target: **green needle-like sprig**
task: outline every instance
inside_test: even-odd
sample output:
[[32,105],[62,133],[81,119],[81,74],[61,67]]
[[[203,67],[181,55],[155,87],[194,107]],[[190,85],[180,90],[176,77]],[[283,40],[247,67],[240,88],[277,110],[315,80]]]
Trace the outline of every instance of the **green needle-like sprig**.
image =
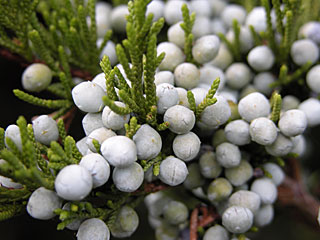
[[183,23],[180,24],[181,28],[184,30],[185,36],[184,52],[186,56],[186,62],[196,63],[193,57],[192,52],[192,48],[194,37],[192,33],[192,29],[195,21],[196,16],[195,12],[194,12],[190,14],[189,11],[189,10],[186,4],[183,4],[181,8],[183,19]]
[[270,103],[271,101],[271,106],[272,110],[270,119],[274,122],[277,123],[280,118],[281,107],[282,105],[282,100],[281,95],[276,92],[274,92],[271,97]]

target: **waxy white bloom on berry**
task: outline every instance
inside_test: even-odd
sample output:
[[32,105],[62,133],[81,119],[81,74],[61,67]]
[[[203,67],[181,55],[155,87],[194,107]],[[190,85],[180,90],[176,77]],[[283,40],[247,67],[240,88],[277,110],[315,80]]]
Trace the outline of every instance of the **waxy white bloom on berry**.
[[75,104],[81,111],[88,112],[99,112],[103,109],[104,105],[103,100],[102,102],[102,97],[106,95],[105,91],[97,84],[87,81],[88,82],[83,82],[75,86],[72,90],[72,94],[73,100]]
[[165,21],[170,25],[171,25],[180,21],[183,19],[182,15],[181,8],[183,4],[190,4],[186,1],[182,0],[170,0],[165,3],[164,11],[163,15],[164,14]]
[[225,83],[225,77],[224,72],[219,68],[208,64],[200,68],[200,83],[209,85],[209,87],[211,86],[215,79],[219,77],[220,81],[219,85],[219,89],[221,89],[224,87]]
[[83,117],[82,122],[82,126],[86,135],[88,136],[90,133],[96,129],[103,127],[104,127],[102,120],[102,113],[88,113]]
[[312,21],[306,23],[300,27],[299,32],[299,37],[303,38],[307,38],[312,40],[313,41],[317,44],[319,45],[320,43],[320,22],[318,21]]
[[253,219],[254,217],[252,212],[247,208],[239,206],[232,206],[227,209],[224,212],[222,216],[222,223],[225,228],[232,233],[243,233],[249,230],[251,227],[253,223]]
[[176,225],[185,222],[188,218],[189,212],[187,207],[184,203],[177,201],[170,201],[169,204],[166,205],[163,210],[164,219],[168,222],[173,225]]
[[272,91],[272,89],[270,86],[276,79],[274,75],[270,72],[262,72],[255,75],[255,76],[253,80],[253,86],[260,92],[266,95],[270,95]]
[[199,163],[201,174],[206,178],[210,178],[212,179],[217,177],[221,174],[222,170],[222,168],[216,159],[216,157],[214,153],[209,151],[201,155],[200,160],[199,158]]
[[111,137],[116,136],[116,134],[111,130],[104,127],[103,127],[96,129],[91,132],[88,136],[86,140],[86,144],[87,144],[89,149],[93,152],[95,152],[97,151],[93,144],[93,139],[95,139],[98,141],[100,145],[107,139]]
[[102,73],[97,74],[92,80],[91,82],[96,84],[100,86],[104,91],[105,93],[106,91],[106,82],[105,75],[102,71]]
[[199,138],[195,133],[191,132],[188,133],[176,136],[172,144],[173,151],[176,156],[180,159],[186,161],[190,161],[194,159],[196,157],[200,150],[200,146],[201,142]]
[[291,152],[291,151],[293,148],[293,143],[291,139],[287,137],[280,133],[279,133],[276,139],[271,145],[265,146],[266,151],[270,154],[270,155],[278,157],[280,156],[284,156]]
[[210,18],[203,16],[200,16],[196,17],[192,30],[192,34],[193,34],[195,40],[208,35],[212,34],[211,25],[211,23]]
[[53,141],[57,141],[59,137],[59,132],[58,127],[56,121],[47,115],[42,115],[33,120],[32,122],[35,140],[38,141],[43,144],[48,145]]
[[250,134],[252,141],[256,142],[262,145],[269,145],[273,143],[276,139],[278,134],[278,130],[274,122],[269,119],[265,117],[261,117],[254,119],[250,124]]
[[55,217],[54,209],[61,208],[62,204],[62,201],[54,191],[48,190],[43,187],[40,187],[33,192],[29,198],[27,206],[27,213],[34,218],[42,220],[47,220],[52,218]]
[[[101,60],[104,56],[108,56],[109,59],[112,66],[115,66],[113,65],[117,64],[118,60],[116,53],[116,47],[115,43],[110,40],[109,40],[105,46],[102,50],[100,54],[100,58]],[[101,43],[102,45],[103,39],[101,38],[97,40],[97,46],[100,47]]]
[[225,70],[233,61],[233,57],[230,51],[226,46],[226,45],[222,43],[220,46],[217,56],[211,61],[207,64],[215,66],[223,70]]
[[210,1],[208,0],[194,0],[190,1],[190,12],[195,12],[196,16],[212,17],[211,16],[211,8]]
[[188,174],[188,172],[186,164],[181,160],[172,156],[169,156],[161,162],[160,167],[159,179],[163,182],[171,186],[175,186],[180,184],[183,183],[186,178]]
[[175,85],[178,87],[182,87],[186,89],[191,89],[197,86],[200,80],[200,72],[199,70],[194,64],[185,62],[180,64],[175,68],[174,73],[175,81]]
[[246,12],[245,8],[239,5],[235,4],[228,4],[223,10],[221,14],[221,18],[228,27],[231,27],[233,22],[233,20],[237,20],[240,25],[242,25],[244,22],[246,18]]
[[320,65],[318,64],[311,68],[307,74],[306,78],[306,82],[309,88],[316,93],[320,93]]
[[163,51],[165,54],[165,56],[159,67],[160,70],[166,70],[173,71],[177,65],[178,65],[183,62],[184,62],[185,56],[183,52],[178,46],[173,43],[169,42],[161,42],[157,47],[157,54],[160,55]]
[[91,191],[93,186],[93,182],[92,177],[90,173],[86,168],[79,165],[72,164],[74,165],[69,165],[63,168],[58,174],[55,180],[55,189],[58,195],[62,198],[66,200],[79,201],[86,197]]
[[167,32],[168,41],[175,44],[182,49],[184,49],[185,39],[185,33],[183,29],[182,29],[180,25],[183,22],[181,21],[178,22],[174,24],[175,25],[170,26]]
[[257,33],[264,32],[265,32],[267,28],[267,24],[266,11],[264,7],[255,7],[249,12],[246,18],[245,25],[249,27],[251,25],[252,25]]
[[299,66],[301,66],[305,64],[309,61],[314,64],[319,58],[319,49],[318,47],[312,40],[308,39],[301,39],[303,40],[298,40],[293,43],[291,47],[291,56],[295,64]]
[[195,117],[194,112],[187,108],[183,106],[179,105],[174,105],[176,106],[171,107],[165,112],[163,120],[169,122],[169,129],[173,132],[177,134],[183,134],[187,133],[194,127],[195,121]]
[[247,57],[249,65],[255,70],[258,71],[263,71],[270,70],[272,67],[275,61],[275,59],[274,55],[272,51],[269,47],[265,46],[257,46],[250,51]]
[[126,16],[130,14],[129,13],[127,5],[121,5],[117,6],[112,9],[110,19],[111,17],[111,25],[113,30],[119,33],[125,33],[126,31],[126,25],[127,23]]
[[320,124],[320,102],[318,99],[314,98],[309,98],[302,102],[301,102],[298,108],[304,112],[307,118],[309,128],[317,125]]
[[263,204],[273,204],[275,201],[277,197],[277,190],[276,186],[271,179],[265,178],[255,179],[251,186],[251,190],[259,195]]
[[18,148],[21,152],[22,150],[22,145],[20,131],[18,126],[14,124],[11,124],[6,128],[4,138],[5,136],[5,143],[6,147],[10,149],[8,146],[6,139],[6,138],[10,138]]
[[50,84],[52,80],[52,72],[49,67],[44,64],[40,63],[33,63],[25,69],[22,75],[22,85],[25,90],[32,92],[39,92],[47,88]]
[[231,195],[228,201],[228,205],[231,206],[239,206],[248,208],[254,214],[259,210],[261,202],[260,197],[259,195],[254,192],[245,190],[241,190],[236,192]]
[[285,136],[289,137],[293,137],[299,135],[303,133],[307,126],[307,121],[306,114],[302,111],[297,109],[293,109],[287,111],[281,115],[278,124],[280,130]]
[[236,145],[241,146],[250,143],[251,139],[250,140],[249,128],[249,124],[243,120],[234,120],[227,124],[224,130],[227,140]]
[[[130,114],[122,115],[120,115],[114,112],[107,106],[105,106],[102,113],[102,121],[105,127],[106,127],[113,130],[119,130],[125,127],[124,126],[124,125],[129,122],[130,116]],[[119,107],[124,107],[126,106],[123,102],[117,101],[113,102]]]
[[166,112],[168,108],[169,108],[178,104],[179,102],[179,97],[178,92],[173,85],[167,83],[163,83],[156,86],[157,106],[157,110],[159,114],[162,114]]
[[97,218],[92,218],[84,221],[80,226],[77,233],[77,240],[109,240],[110,238],[110,233],[109,229],[105,223],[101,219]]
[[229,240],[229,235],[225,228],[217,224],[207,229],[203,237],[203,240]]
[[273,205],[269,204],[261,206],[257,213],[255,213],[254,218],[254,224],[258,227],[262,227],[267,225],[270,224],[273,219],[274,215],[274,210]]
[[270,162],[263,165],[264,170],[265,170],[271,174],[272,176],[271,180],[273,181],[276,186],[279,186],[283,181],[285,177],[285,173],[284,172],[281,168],[281,167],[274,163]]
[[205,108],[203,112],[201,113],[200,118],[200,122],[201,122],[212,128],[217,127],[227,122],[231,115],[231,110],[227,101],[224,97],[220,96],[215,96],[216,100],[217,99],[216,103]]
[[147,124],[143,124],[138,130],[133,137],[133,141],[135,142],[137,149],[137,155],[139,159],[144,160],[148,160],[154,158],[160,153],[162,146],[162,141],[161,137],[158,132]]
[[[191,89],[192,94],[193,93],[195,100],[196,106],[198,106],[203,100],[206,96],[208,92],[208,90],[202,87],[198,87]],[[208,86],[207,84],[206,86]]]
[[[243,53],[247,53],[254,45],[254,41],[251,33],[249,28],[245,26],[240,26],[240,34],[239,38],[240,42],[240,52]],[[226,37],[228,41],[233,42],[235,41],[235,35],[233,29],[231,29],[227,32]]]
[[237,62],[239,63],[234,63],[228,67],[225,74],[226,80],[227,85],[234,89],[240,89],[244,87],[250,82],[252,78],[252,74],[250,68],[244,63],[243,63]]
[[81,166],[85,167],[90,173],[92,177],[93,181],[93,188],[95,188],[101,186],[107,182],[109,178],[110,174],[110,167],[108,163],[101,155],[96,153],[91,153],[93,154],[88,154],[83,157],[82,158],[79,164]]
[[174,88],[177,90],[179,97],[179,105],[181,105],[188,108],[190,107],[189,104],[187,96],[187,90],[183,88],[178,87]]
[[138,163],[135,162],[125,167],[116,167],[113,171],[113,173],[112,178],[114,183],[117,188],[118,189],[123,192],[133,192],[137,190],[141,185],[143,181],[144,177],[144,172],[142,168]]
[[[103,38],[106,33],[107,30],[111,29],[111,21],[110,16],[112,9],[112,7],[108,3],[98,1],[100,2],[97,2],[95,7],[96,15],[95,17],[97,30],[97,34],[99,38]],[[89,20],[91,19],[89,18],[88,18]]]
[[222,166],[226,168],[229,168],[238,166],[240,163],[241,157],[241,153],[238,147],[238,146],[235,145],[230,143],[225,142],[217,146],[216,150],[216,154],[217,160],[220,164]]
[[117,238],[122,238],[129,237],[134,233],[137,228],[139,224],[139,218],[135,210],[132,208],[128,206],[123,206],[120,210],[120,211],[114,223],[110,229],[112,236],[116,237]]
[[219,49],[220,45],[220,41],[218,37],[215,35],[206,35],[204,36],[203,36],[197,40],[196,41],[192,49],[192,54],[194,58],[197,62],[202,64],[205,63],[212,61],[218,54]]
[[109,138],[102,143],[101,148],[101,152],[104,157],[109,163],[111,165],[115,167],[125,167],[131,164],[137,160],[137,149],[135,144],[134,141],[127,137],[123,136],[115,136]]
[[244,97],[239,101],[238,108],[239,113],[242,118],[247,121],[250,122],[254,119],[260,117],[266,117],[269,115],[270,111],[270,104],[267,98],[262,94],[258,92],[254,92]]
[[283,97],[282,102],[281,110],[288,111],[286,110],[297,109],[299,107],[300,101],[298,98],[292,95],[287,95]]
[[146,16],[147,16],[151,13],[154,15],[153,20],[156,21],[162,17],[163,17],[165,4],[163,1],[159,0],[152,0],[147,6],[146,12]]
[[246,183],[253,175],[253,169],[250,163],[245,160],[241,160],[240,164],[238,166],[225,169],[225,175],[232,185],[238,187]]
[[229,197],[232,192],[233,188],[229,181],[227,179],[220,177],[221,178],[217,178],[211,182],[207,190],[207,194],[208,198],[211,202],[216,203],[224,200]]
[[174,74],[170,71],[160,71],[156,73],[154,79],[155,77],[154,83],[155,85],[159,85],[163,83],[167,83],[173,85],[174,85]]

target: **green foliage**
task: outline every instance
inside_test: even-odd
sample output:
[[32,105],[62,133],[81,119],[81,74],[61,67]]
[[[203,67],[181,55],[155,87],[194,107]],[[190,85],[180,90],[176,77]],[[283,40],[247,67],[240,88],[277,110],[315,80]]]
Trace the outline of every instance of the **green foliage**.
[[192,52],[192,48],[194,37],[192,33],[192,29],[195,21],[196,15],[193,11],[190,15],[189,10],[186,4],[183,4],[183,5],[181,8],[183,19],[183,23],[180,24],[181,28],[184,30],[185,36],[184,52],[186,56],[186,62],[190,62],[196,64],[195,60],[193,58]]
[[276,92],[275,91],[272,95],[270,100],[271,104],[270,103],[272,110],[270,119],[274,122],[277,123],[280,118],[281,108],[282,104],[282,100],[281,95]]

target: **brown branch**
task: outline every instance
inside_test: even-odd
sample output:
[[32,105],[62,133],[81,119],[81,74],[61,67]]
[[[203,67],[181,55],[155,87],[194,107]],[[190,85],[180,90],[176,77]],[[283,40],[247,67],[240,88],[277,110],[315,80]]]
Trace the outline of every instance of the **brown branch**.
[[289,171],[289,176],[287,176],[283,182],[278,188],[278,201],[282,206],[291,207],[298,211],[297,213],[302,217],[305,224],[307,220],[309,226],[313,226],[314,229],[318,231],[320,230],[319,224],[317,222],[317,218],[320,205],[320,201],[313,196],[308,192],[304,183],[301,176],[300,165],[296,159],[289,159],[289,165],[288,163]]
[[197,240],[197,234],[198,222],[198,218],[199,210],[200,209],[197,208],[193,209],[193,210],[191,214],[190,221],[190,240]]
[[145,182],[142,188],[139,189],[132,193],[130,194],[135,195],[145,195],[151,193],[152,193],[164,190],[170,187],[170,186],[165,184],[160,181],[155,181],[153,182]]
[[[198,236],[197,237],[197,232],[199,227],[205,227],[209,225],[215,221],[216,220],[220,218],[219,214],[218,214],[213,206],[206,206],[202,205],[197,207],[192,211],[190,219],[190,240],[197,240]],[[200,211],[201,215],[198,215]]]
[[[0,48],[0,56],[8,60],[18,63],[23,67],[25,68],[33,63],[44,63],[44,62],[38,59],[33,59],[31,63],[19,55],[13,53],[7,49],[3,48]],[[74,68],[71,68],[70,71],[72,76],[81,78],[85,80],[92,80],[93,76],[87,71],[82,70]]]

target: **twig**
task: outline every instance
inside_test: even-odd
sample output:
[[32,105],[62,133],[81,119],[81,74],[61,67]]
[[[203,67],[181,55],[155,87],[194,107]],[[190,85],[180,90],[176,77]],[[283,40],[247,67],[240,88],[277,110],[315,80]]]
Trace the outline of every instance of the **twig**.
[[199,210],[200,209],[197,208],[193,209],[193,210],[191,214],[190,221],[190,240],[197,240],[197,234],[198,222],[198,218]]
[[[33,63],[44,63],[44,62],[38,59],[33,59],[33,61],[32,62],[28,62],[27,60],[20,56],[11,52],[7,49],[3,48],[0,48],[0,56],[8,60],[19,63],[24,68],[32,64]],[[89,72],[83,70],[72,68],[71,69],[71,74],[73,77],[77,77],[81,78],[85,80],[92,80],[93,77],[92,76]]]
[[317,222],[317,218],[320,205],[320,201],[310,194],[307,190],[302,180],[301,176],[300,167],[296,159],[289,159],[289,168],[290,166],[289,172],[290,176],[286,176],[284,181],[278,188],[278,200],[282,206],[294,207],[304,219],[304,224],[307,220],[309,226],[313,226],[315,230],[319,231],[320,230],[319,226]]
[[150,193],[152,193],[164,190],[168,188],[169,188],[169,186],[159,181],[156,181],[152,182],[148,182],[144,183],[143,187],[139,189],[132,193],[130,194],[135,195],[144,195]]
[[[220,217],[212,206],[202,206],[204,205],[196,207],[193,211],[192,211],[190,219],[190,240],[196,240],[198,239],[197,232],[199,227],[205,227],[209,225],[215,221],[216,220],[220,218]],[[199,212],[201,212],[201,215],[199,215]]]

